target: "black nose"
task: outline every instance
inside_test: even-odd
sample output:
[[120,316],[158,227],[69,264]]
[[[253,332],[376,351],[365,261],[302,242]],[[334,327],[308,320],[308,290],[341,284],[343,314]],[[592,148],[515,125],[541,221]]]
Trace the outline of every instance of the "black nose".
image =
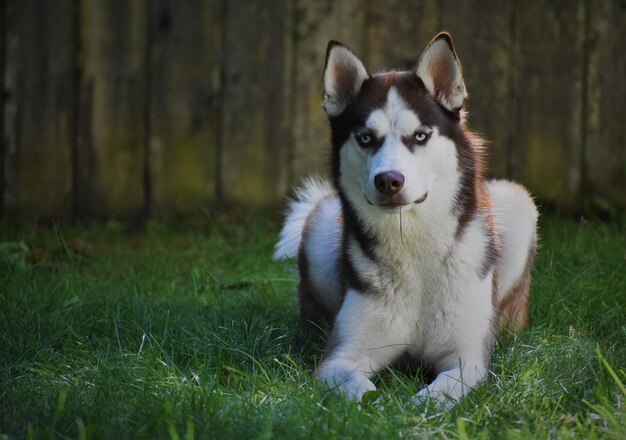
[[385,195],[390,197],[394,195],[400,191],[403,187],[405,180],[404,175],[396,171],[388,171],[379,174],[375,176],[374,180],[375,186],[379,192]]

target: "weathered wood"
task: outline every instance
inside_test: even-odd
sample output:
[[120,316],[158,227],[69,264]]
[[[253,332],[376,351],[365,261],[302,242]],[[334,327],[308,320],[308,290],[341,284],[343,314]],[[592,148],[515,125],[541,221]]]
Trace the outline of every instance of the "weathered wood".
[[4,158],[6,169],[5,179],[4,202],[7,212],[33,220],[45,217],[69,217],[71,210],[71,153],[73,89],[73,76],[75,61],[73,34],[73,2],[69,0],[55,0],[40,2],[32,0],[16,1],[7,1],[7,15],[6,19],[7,69],[5,73],[5,132],[3,136],[5,144]]
[[584,163],[586,167],[586,182],[583,191],[587,208],[616,209],[626,210],[626,118],[624,114],[623,104],[626,100],[626,58],[624,48],[626,37],[626,6],[623,1],[612,1],[590,2],[591,6],[588,11],[588,73],[587,77],[588,95],[588,105],[584,117],[587,127]]
[[152,49],[150,113],[151,117],[150,150],[151,179],[154,208],[156,213],[169,212],[186,212],[200,209],[212,199],[214,190],[216,146],[218,120],[216,110],[219,103],[220,62],[222,41],[222,3],[218,1],[206,2],[199,0],[181,2],[176,0],[158,0],[153,4],[151,21]]
[[286,188],[286,161],[289,137],[288,114],[290,76],[290,59],[288,22],[291,18],[289,0],[262,2],[251,0],[232,0],[225,3],[224,26],[222,135],[221,139],[219,196],[226,202],[236,202],[251,205],[259,205],[279,201]]
[[303,177],[312,173],[326,174],[330,145],[328,124],[321,105],[323,67],[327,41],[336,38],[351,47],[371,71],[412,67],[427,42],[438,30],[450,30],[462,61],[469,94],[469,125],[491,140],[487,165],[492,175],[511,177],[527,185],[546,207],[555,207],[566,213],[595,208],[626,209],[626,140],[621,105],[626,98],[626,58],[622,55],[626,31],[626,10],[620,1],[560,0],[525,2],[427,0],[420,2],[393,0],[278,0],[274,1],[226,0],[179,2],[172,0],[103,1],[91,0],[0,0],[0,77],[3,89],[0,111],[0,191],[2,212],[32,219],[71,216],[73,204],[79,216],[131,219],[144,215],[152,202],[154,215],[202,209],[210,200],[260,206],[277,202]]
[[367,4],[365,52],[362,58],[371,73],[392,70],[414,70],[421,53],[431,39],[440,31],[441,17],[440,0],[429,0],[418,2],[411,2],[404,0],[369,0]]
[[580,207],[580,194],[582,154],[581,124],[583,67],[584,5],[583,0],[546,0],[525,3],[518,6],[515,38],[519,50],[517,63],[516,84],[517,121],[516,125],[517,147],[513,153],[515,159],[512,175],[529,186],[533,194],[546,201],[553,201],[563,213],[578,211]]
[[456,49],[462,62],[464,78],[469,95],[467,103],[469,126],[486,137],[489,142],[487,149],[486,168],[490,175],[505,178],[508,174],[508,151],[514,148],[517,137],[514,128],[515,121],[513,87],[515,67],[515,50],[512,25],[515,12],[515,3],[495,0],[480,0],[462,1],[442,0],[442,27],[452,34]]
[[89,0],[81,3],[81,49],[83,73],[80,86],[79,143],[77,162],[77,184],[76,193],[78,198],[79,214],[105,218],[135,219],[142,215],[145,201],[143,187],[146,97],[147,19],[147,0],[128,1],[122,0],[101,1]]
[[365,20],[367,5],[366,0],[349,0],[341,1],[325,0],[312,2],[304,0],[297,0],[296,5],[295,38],[295,79],[294,113],[291,124],[293,131],[293,145],[290,154],[290,184],[296,183],[311,173],[325,175],[327,171],[327,161],[330,150],[330,134],[327,120],[321,105],[323,86],[322,82],[327,44],[332,39],[338,40],[347,45],[361,57],[366,58],[365,43]]
[[7,12],[7,0],[0,0],[0,217],[4,217],[5,213],[4,205],[5,183],[5,177],[6,173],[5,166],[5,153],[7,150],[7,139],[5,135],[5,116],[6,100],[5,91],[7,67],[6,61],[8,29]]

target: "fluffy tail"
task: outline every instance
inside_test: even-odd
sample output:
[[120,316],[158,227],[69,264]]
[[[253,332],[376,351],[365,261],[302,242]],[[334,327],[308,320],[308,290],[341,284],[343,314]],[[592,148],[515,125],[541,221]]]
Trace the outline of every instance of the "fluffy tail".
[[293,258],[297,256],[304,228],[308,217],[320,201],[330,196],[334,196],[335,192],[329,182],[320,178],[311,178],[304,182],[304,185],[296,190],[296,199],[290,200],[284,224],[280,234],[280,239],[276,246],[273,258],[277,260]]

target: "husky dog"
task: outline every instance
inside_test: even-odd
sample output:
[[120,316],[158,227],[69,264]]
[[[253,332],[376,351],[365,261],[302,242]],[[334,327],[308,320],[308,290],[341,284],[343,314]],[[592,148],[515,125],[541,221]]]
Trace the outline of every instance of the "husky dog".
[[309,180],[291,202],[274,258],[297,258],[300,280],[298,291],[301,324],[330,324],[330,336],[316,374],[319,379],[357,400],[376,387],[370,379],[376,372],[407,358],[429,367],[436,378],[416,395],[415,400],[433,398],[445,405],[456,402],[485,377],[496,332],[502,326],[516,330],[526,325],[530,272],[535,253],[537,209],[525,188],[507,181],[485,181],[482,176],[483,141],[467,129],[463,105],[467,95],[461,67],[449,34],[441,33],[432,40],[419,59],[417,71],[394,71],[371,75],[352,51],[336,41],[329,42],[324,75],[323,107],[330,121],[332,142],[330,183],[319,179]]

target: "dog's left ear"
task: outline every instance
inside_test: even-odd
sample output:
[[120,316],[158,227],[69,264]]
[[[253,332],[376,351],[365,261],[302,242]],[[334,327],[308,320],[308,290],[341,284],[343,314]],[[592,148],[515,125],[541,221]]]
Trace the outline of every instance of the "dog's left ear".
[[462,75],[462,70],[461,65],[454,48],[450,34],[444,32],[440,33],[431,41],[422,54],[418,63],[417,74],[422,80],[428,91],[431,94],[446,108],[451,111],[457,111],[461,109],[467,94]]
[[324,75],[323,107],[329,117],[337,116],[343,112],[350,102],[359,92],[363,83],[369,76],[365,68],[362,63],[352,51],[342,44],[336,41],[330,41],[328,45]]

